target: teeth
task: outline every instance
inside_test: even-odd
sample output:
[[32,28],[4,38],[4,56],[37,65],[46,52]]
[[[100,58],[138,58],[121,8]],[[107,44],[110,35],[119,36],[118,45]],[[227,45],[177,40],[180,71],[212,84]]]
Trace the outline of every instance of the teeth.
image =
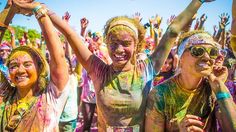
[[117,58],[124,58],[126,56],[122,55],[115,55],[117,54],[113,55]]
[[17,80],[22,80],[26,79],[25,75],[24,77],[17,77]]

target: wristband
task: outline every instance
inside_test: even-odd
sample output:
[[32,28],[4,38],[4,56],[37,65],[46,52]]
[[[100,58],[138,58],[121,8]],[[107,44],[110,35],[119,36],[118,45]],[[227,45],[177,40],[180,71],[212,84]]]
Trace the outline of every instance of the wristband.
[[203,4],[205,1],[206,0],[198,0]]
[[218,100],[223,100],[229,98],[230,98],[230,94],[227,92],[220,92],[216,94],[217,101]]
[[41,8],[43,7],[41,5],[37,5],[34,9],[33,7],[33,11],[32,9],[33,13],[35,13]]
[[47,14],[47,9],[41,9],[40,7],[40,11],[39,9],[35,14],[36,19],[39,19]]

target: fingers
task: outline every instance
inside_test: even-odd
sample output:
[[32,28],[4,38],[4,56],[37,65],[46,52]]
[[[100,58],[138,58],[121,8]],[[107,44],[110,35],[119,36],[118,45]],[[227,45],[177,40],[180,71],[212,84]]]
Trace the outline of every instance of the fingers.
[[193,126],[202,127],[205,125],[201,120],[197,119],[193,118],[195,119],[191,118],[187,118],[189,119],[185,119],[185,127]]
[[187,127],[187,132],[204,132],[204,130],[196,126],[191,126]]
[[190,132],[194,131],[195,132],[203,132],[203,128],[205,124],[200,120],[203,120],[199,117],[194,115],[186,115],[185,117],[181,122],[179,127],[180,129],[180,131],[185,131]]

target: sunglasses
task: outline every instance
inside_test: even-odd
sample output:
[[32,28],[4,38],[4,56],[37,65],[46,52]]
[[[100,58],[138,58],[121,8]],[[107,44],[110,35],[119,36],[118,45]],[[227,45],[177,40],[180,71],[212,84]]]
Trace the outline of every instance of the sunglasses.
[[197,57],[201,57],[207,52],[210,58],[215,59],[218,57],[219,53],[219,49],[215,47],[208,48],[201,46],[191,46],[189,49],[192,56]]

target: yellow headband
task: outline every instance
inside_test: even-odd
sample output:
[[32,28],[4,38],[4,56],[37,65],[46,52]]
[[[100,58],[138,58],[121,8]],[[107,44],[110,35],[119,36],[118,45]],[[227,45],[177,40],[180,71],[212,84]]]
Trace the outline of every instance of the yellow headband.
[[135,35],[136,38],[138,38],[138,31],[136,27],[131,23],[127,21],[123,20],[118,20],[120,21],[117,21],[111,24],[109,29],[108,32],[109,33],[111,29],[117,26],[122,25],[127,27],[133,31]]

